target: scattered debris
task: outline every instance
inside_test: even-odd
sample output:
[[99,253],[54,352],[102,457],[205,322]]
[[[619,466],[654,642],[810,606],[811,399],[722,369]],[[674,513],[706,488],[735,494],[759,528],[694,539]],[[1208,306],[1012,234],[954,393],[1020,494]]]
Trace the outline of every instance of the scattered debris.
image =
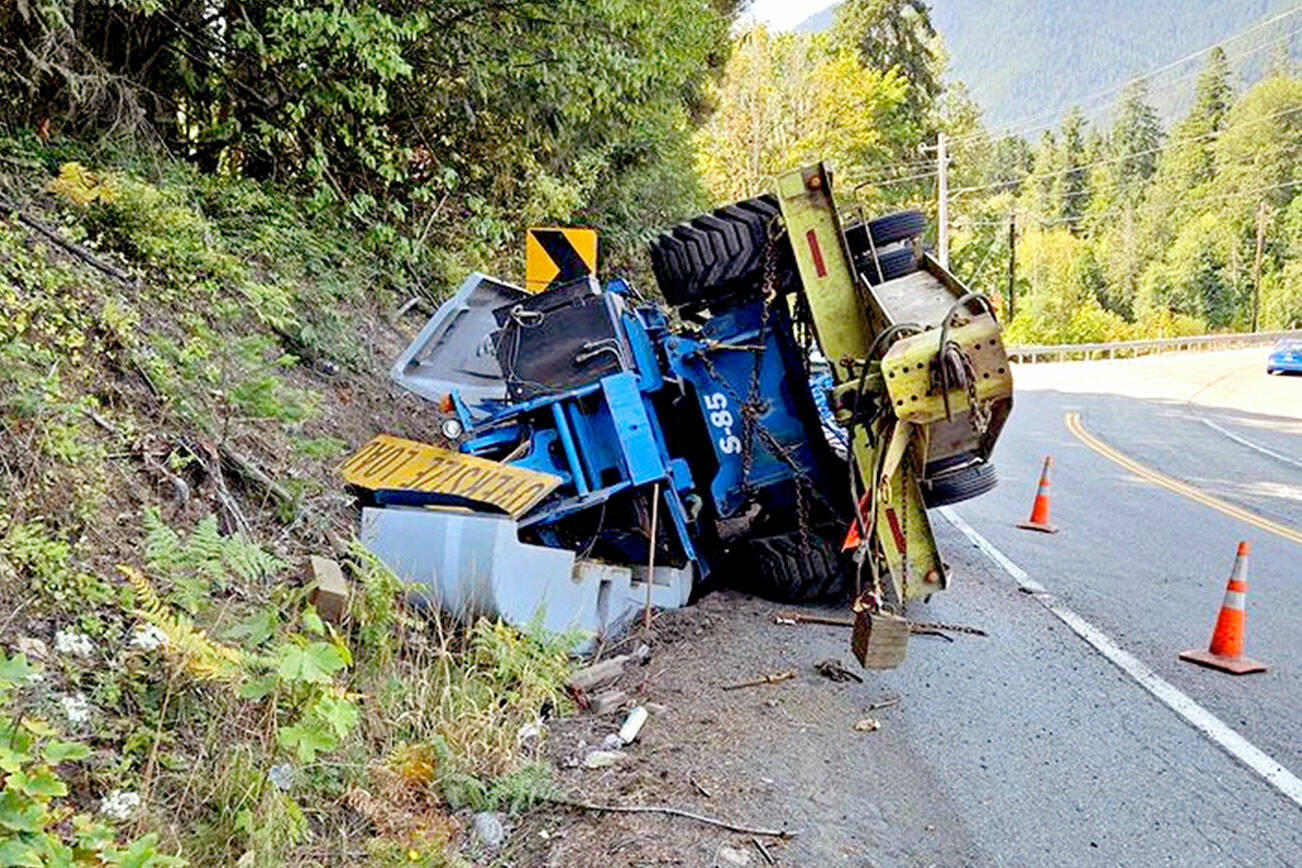
[[775,865],[776,863],[761,840],[757,837],[752,836],[751,841],[757,848],[768,865]]
[[595,715],[604,715],[615,711],[627,701],[627,694],[622,690],[615,689],[601,692],[593,696],[590,701],[589,710]]
[[[781,625],[812,624],[847,627],[853,628],[855,624],[854,619],[823,616],[791,612],[775,612],[773,616],[773,623]],[[910,621],[909,626],[911,634],[936,635],[951,639],[946,633],[960,633],[977,636],[987,637],[988,633],[984,629],[967,625]]]
[[724,685],[722,690],[732,690],[777,683],[791,679],[796,677],[796,670],[792,669],[762,676],[758,678],[752,679],[734,684]]
[[283,763],[272,766],[268,771],[267,777],[280,791],[287,791],[291,788],[294,778],[294,766],[289,763]]
[[313,588],[309,595],[309,600],[315,607],[320,618],[333,623],[341,623],[347,610],[349,595],[349,585],[343,574],[340,564],[334,560],[314,555],[310,557],[310,571]]
[[600,804],[578,801],[559,796],[544,797],[552,803],[576,809],[599,812],[636,813],[658,813],[690,819],[705,824],[744,834],[784,839],[793,838],[801,833],[797,830],[760,828],[737,824],[666,805],[626,805]]
[[590,752],[585,756],[584,765],[586,768],[593,769],[611,766],[623,761],[628,755],[621,751],[617,750],[595,750]]
[[839,660],[832,658],[815,663],[815,670],[824,677],[837,682],[847,682],[852,680],[862,683],[864,678],[845,668]]
[[819,624],[837,626],[854,627],[853,619],[829,617],[790,612],[778,612],[773,615],[774,624],[786,625],[805,624]]
[[521,725],[516,734],[517,746],[524,746],[532,742],[536,742],[542,734],[542,729],[540,724],[534,720]]
[[739,850],[725,844],[720,846],[716,852],[715,857],[715,865],[732,866],[746,866],[751,864],[750,854],[743,850]]
[[618,738],[626,745],[635,741],[648,718],[648,712],[643,706],[637,706],[630,711],[619,731]]
[[27,636],[19,636],[15,643],[15,647],[18,653],[24,654],[31,658],[42,660],[46,659],[48,655],[48,648],[44,641],[38,638]]
[[912,632],[917,633],[937,634],[944,633],[959,633],[983,637],[988,637],[988,632],[981,628],[966,625],[946,623],[918,622],[914,621],[909,624]]
[[572,691],[578,694],[592,693],[596,688],[613,681],[621,675],[625,665],[630,659],[629,655],[619,655],[578,670],[572,674],[566,685]]
[[491,812],[481,812],[474,815],[473,826],[474,834],[477,840],[486,847],[492,850],[498,849],[504,842],[506,835],[504,827],[498,815]]
[[632,655],[633,659],[640,665],[645,665],[650,661],[651,655],[651,650],[649,644],[641,643]]
[[884,708],[891,707],[898,705],[901,701],[899,697],[888,697],[888,698],[874,702],[867,707],[867,711],[871,712],[872,711]]
[[602,749],[607,750],[618,750],[624,746],[622,738],[616,733],[610,733],[605,736],[602,743]]
[[879,730],[881,725],[877,718],[869,717],[865,717],[856,722],[853,727],[855,731],[862,732],[871,732]]
[[649,702],[644,704],[644,706],[650,714],[658,716],[666,713],[668,709],[664,704]]
[[703,796],[712,799],[714,795],[693,778],[689,777],[688,779],[692,786]]
[[910,632],[915,635],[928,635],[937,637],[949,642],[954,642],[954,638],[947,634],[937,630],[910,625]]

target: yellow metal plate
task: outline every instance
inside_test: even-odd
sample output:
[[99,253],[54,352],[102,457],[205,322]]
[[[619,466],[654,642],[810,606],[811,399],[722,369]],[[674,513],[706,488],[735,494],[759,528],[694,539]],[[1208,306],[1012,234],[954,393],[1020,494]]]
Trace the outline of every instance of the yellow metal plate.
[[[921,334],[899,340],[891,348],[881,363],[888,393],[897,417],[922,426],[945,418],[945,400],[940,391],[932,387],[931,368],[939,347],[939,329],[932,329]],[[1009,397],[1012,393],[1012,376],[1001,338],[999,325],[987,315],[980,315],[965,325],[949,329],[948,337],[959,344],[972,361],[976,374],[976,396],[981,401]],[[969,410],[965,389],[957,387],[950,390],[949,401],[952,413]]]
[[380,434],[336,468],[347,483],[369,490],[403,490],[435,493],[490,504],[515,517],[522,515],[553,491],[562,481],[559,477],[456,452],[431,445]]
[[597,272],[598,236],[596,230],[570,227],[541,227],[527,229],[525,243],[526,272],[525,289],[532,293],[542,292],[554,284],[560,285]]

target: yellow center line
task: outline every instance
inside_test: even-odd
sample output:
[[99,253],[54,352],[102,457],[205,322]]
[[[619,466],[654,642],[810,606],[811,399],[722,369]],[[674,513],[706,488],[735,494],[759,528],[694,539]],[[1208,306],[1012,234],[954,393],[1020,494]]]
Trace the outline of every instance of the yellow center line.
[[1302,545],[1302,533],[1289,527],[1267,519],[1253,512],[1206,493],[1194,487],[1141,464],[1093,436],[1084,427],[1079,414],[1075,412],[1068,412],[1064,418],[1066,426],[1073,435],[1088,447],[1136,475],[1159,486],[1261,529]]

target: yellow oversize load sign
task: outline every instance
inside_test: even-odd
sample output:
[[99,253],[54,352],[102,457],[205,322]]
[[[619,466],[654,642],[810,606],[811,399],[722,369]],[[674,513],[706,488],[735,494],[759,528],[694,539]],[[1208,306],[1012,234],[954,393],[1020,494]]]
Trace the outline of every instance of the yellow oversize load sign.
[[427,444],[382,434],[376,437],[340,465],[338,471],[347,483],[369,490],[401,490],[433,493],[489,504],[497,507],[514,517],[519,517],[553,491],[562,481],[559,477],[456,452]]
[[526,267],[525,290],[537,294],[554,285],[561,285],[597,272],[598,238],[596,230],[568,227],[528,228],[525,241]]

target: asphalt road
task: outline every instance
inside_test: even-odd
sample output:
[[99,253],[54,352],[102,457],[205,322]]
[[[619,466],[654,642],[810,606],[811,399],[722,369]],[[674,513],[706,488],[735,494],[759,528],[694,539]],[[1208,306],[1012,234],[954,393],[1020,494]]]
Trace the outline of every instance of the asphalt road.
[[[1078,413],[1087,432],[1142,465],[1284,527],[1302,532],[1302,378],[1265,381],[1264,367],[1254,355],[1228,353],[1194,357],[1192,362],[1086,363],[1030,372],[1019,381],[1016,406],[994,457],[1003,481],[993,493],[955,507],[958,516],[1063,605],[1294,775],[1302,774],[1302,537],[1292,540],[1139,476],[1085,445],[1064,424],[1065,413]],[[968,863],[1006,865],[1302,865],[1302,808],[1183,719],[1082,639],[943,517],[933,512],[937,534],[956,575],[953,588],[910,616],[980,624],[992,637],[957,654],[954,646],[915,640],[906,666],[882,680],[907,698],[899,721],[912,745],[934,745],[913,755],[958,816]],[[1252,542],[1247,653],[1272,665],[1267,673],[1236,678],[1177,661],[1178,651],[1207,644],[1239,539]],[[1053,518],[1062,531],[1049,537],[1013,527],[1028,515],[1043,456],[1054,455]]]
[[[621,769],[593,772],[572,761],[564,785],[598,800],[660,802],[801,833],[767,845],[778,866],[1143,866],[1302,865],[1302,557],[1302,378],[1265,380],[1260,351],[1018,369],[1015,408],[994,457],[1003,482],[987,495],[930,515],[954,581],[950,589],[908,612],[913,619],[982,626],[990,637],[913,637],[904,666],[888,672],[862,671],[851,660],[845,627],[774,623],[774,604],[734,592],[716,592],[670,617],[649,667],[627,676],[625,689],[667,708],[653,719]],[[638,814],[543,820],[551,855],[520,865],[764,865],[750,837],[673,819]],[[1246,651],[1271,665],[1265,674],[1234,677],[1180,662],[1178,651],[1207,645],[1239,539],[1252,542]],[[1052,517],[1062,530],[1051,537],[1013,527],[1028,517],[1044,455],[1054,455]],[[555,737],[561,756],[579,757],[618,723],[589,715]],[[1064,423],[1067,413],[1077,413],[1085,432],[1137,464],[1128,469],[1082,442]],[[815,664],[829,657],[849,662],[864,680],[836,684],[815,674]],[[728,692],[720,687],[782,670],[795,675],[779,683]],[[749,852],[750,862],[721,860],[724,846]]]

